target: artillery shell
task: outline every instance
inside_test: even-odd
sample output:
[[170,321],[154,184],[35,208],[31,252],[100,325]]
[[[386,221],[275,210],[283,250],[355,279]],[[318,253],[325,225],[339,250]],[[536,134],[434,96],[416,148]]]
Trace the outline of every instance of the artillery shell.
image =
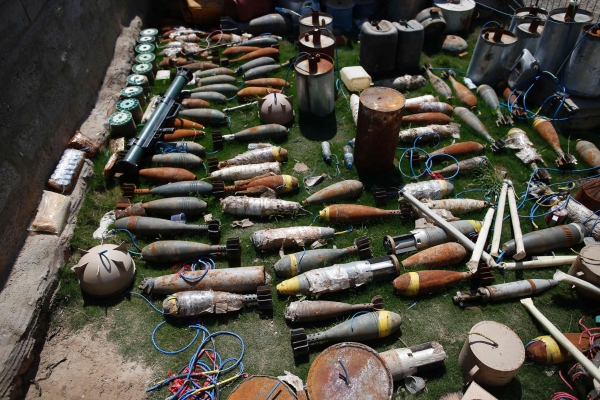
[[412,98],[407,98],[405,102],[405,106],[417,104],[425,102],[437,102],[439,98],[432,96],[434,95],[422,95],[424,96],[420,96]]
[[406,268],[417,266],[422,266],[428,268],[435,268],[457,264],[464,260],[466,258],[467,252],[461,244],[454,242],[450,242],[431,247],[423,250],[409,257],[401,262],[402,266]]
[[167,197],[174,197],[191,196],[200,195],[207,196],[211,194],[214,187],[208,182],[192,180],[190,181],[176,182],[156,187],[150,190],[151,194]]
[[194,109],[192,110],[183,110],[178,113],[179,116],[186,117],[198,122],[210,124],[224,124],[227,120],[226,116],[222,112],[212,109]]
[[356,223],[378,218],[401,214],[401,210],[385,210],[373,207],[351,204],[336,204],[325,208],[321,211],[319,215],[321,219],[327,222],[340,223]]
[[477,92],[488,106],[494,109],[498,108],[500,105],[498,97],[496,93],[492,87],[486,84],[482,84],[477,88]]
[[194,139],[204,137],[205,133],[204,131],[193,129],[177,129],[170,133],[165,133],[162,139],[166,141],[178,141],[176,140],[191,138],[193,141]]
[[264,65],[247,70],[243,76],[244,81],[251,80],[269,75],[271,73],[277,71],[282,67],[279,65]]
[[[242,267],[226,269],[216,269],[185,272],[186,279],[185,280],[178,274],[174,274],[151,278],[144,278],[139,288],[145,293],[164,294],[171,294],[182,291],[203,290],[211,290],[235,293],[249,293],[256,292],[257,287],[265,284],[265,272],[263,266],[254,266],[252,267]],[[204,275],[203,279],[196,279]]]
[[352,304],[330,301],[298,301],[290,303],[286,308],[284,316],[287,320],[297,323],[319,321],[338,317],[346,314],[364,311],[374,311],[382,309],[382,300],[381,296],[375,296],[371,303],[356,304]]
[[190,98],[191,99],[200,99],[206,101],[210,101],[216,103],[222,103],[220,104],[226,103],[227,99],[228,98],[224,95],[220,93],[216,92],[207,91],[205,92],[201,92],[191,93]]
[[533,123],[533,127],[544,140],[559,154],[563,153],[557,133],[554,127],[551,122],[543,118],[535,117]]
[[[276,63],[274,59],[270,57],[262,57],[250,61],[240,66],[235,72],[239,74],[239,73],[248,71],[252,69],[260,67],[273,65]],[[246,78],[243,79],[246,80]]]
[[155,215],[168,216],[183,213],[189,217],[196,217],[206,211],[207,207],[207,203],[204,201],[195,197],[171,197],[173,198],[160,199],[142,203],[142,207],[148,212]]
[[[447,154],[452,156],[456,158],[463,157],[469,155],[482,155],[485,149],[485,145],[472,141],[467,142],[461,142],[446,146],[435,151],[430,153],[430,157],[431,156],[442,154]],[[439,157],[439,161],[441,161],[445,158]]]
[[404,105],[406,110],[412,113],[426,113],[435,112],[444,114],[449,115],[453,112],[453,108],[450,104],[443,102],[424,102],[420,103],[412,104],[408,105]]
[[205,100],[196,98],[187,98],[182,100],[181,104],[182,104],[184,108],[190,109],[201,108],[208,108],[210,107],[210,103]]
[[487,166],[488,162],[487,157],[483,156],[478,156],[465,160],[459,161],[458,164],[454,163],[440,170],[434,171],[434,173],[445,174],[452,174],[458,172],[456,171],[465,172],[470,171],[478,167],[483,166]]
[[448,286],[455,284],[461,280],[470,278],[472,274],[469,272],[460,272],[441,270],[434,270],[426,271],[409,272],[401,275],[394,280],[393,285],[397,294],[409,297],[436,292]]
[[195,62],[193,63],[187,64],[186,63],[185,68],[191,71],[202,70],[207,70],[217,68],[220,66],[218,65],[213,63],[207,62]]
[[408,115],[404,115],[402,118],[402,123],[405,124],[447,124],[453,121],[453,119],[447,115],[439,112],[426,112],[422,113]]
[[[584,238],[588,235],[589,229],[581,223],[572,223],[565,225],[560,225],[527,233],[523,235],[523,242],[527,255],[542,254],[551,251],[563,248],[568,248],[576,244],[582,243]],[[516,247],[514,239],[503,244],[502,249],[505,253],[505,257],[510,257],[516,253]]]
[[394,78],[385,79],[374,82],[374,86],[380,86],[392,88],[401,91],[414,90],[427,85],[427,82],[423,76],[419,75],[405,75],[400,77]]
[[448,100],[452,98],[452,92],[450,88],[442,79],[435,75],[428,69],[427,68],[427,73],[429,77],[431,83],[434,88],[437,92],[443,96]]
[[267,198],[258,198],[242,196],[231,196],[221,199],[221,204],[222,212],[236,216],[255,217],[261,217],[275,215],[281,215],[292,214],[300,212],[302,208],[300,204],[296,202]]
[[258,164],[268,162],[286,162],[288,159],[288,153],[286,149],[276,146],[272,146],[272,147],[255,149],[242,153],[231,159],[219,162],[218,167],[219,169],[231,166],[238,165]]
[[496,140],[492,138],[483,124],[471,111],[463,107],[455,107],[454,112],[459,118],[473,130],[478,133],[482,136],[487,140],[492,142]]
[[181,118],[174,118],[172,121],[172,127],[176,128],[193,129],[202,129],[205,127],[204,126],[193,121]]
[[282,90],[268,87],[247,87],[237,92],[238,100],[254,100],[259,97],[263,97],[271,93],[281,93]]
[[177,240],[164,240],[152,243],[146,246],[142,250],[142,257],[152,263],[175,263],[185,261],[192,260],[215,253],[225,252],[227,250],[225,245],[211,245],[200,243]]
[[307,226],[259,230],[254,232],[251,238],[251,242],[257,250],[277,249],[298,246],[306,246],[319,239],[333,238],[335,234],[334,228]]
[[245,81],[245,85],[249,87],[268,87],[279,88],[281,89],[285,87],[287,88],[291,86],[285,79],[277,78],[264,78],[260,79],[256,79],[250,80]]
[[170,153],[166,154],[157,154],[152,157],[152,163],[159,166],[164,167],[172,167],[188,169],[197,169],[203,166],[203,160],[199,157],[193,154],[185,153]]
[[457,96],[461,102],[471,109],[475,109],[477,106],[477,98],[467,87],[460,83],[456,81],[452,75],[450,75],[450,80],[455,92],[456,92]]
[[280,169],[280,165],[277,161],[268,163],[245,165],[240,165],[224,168],[210,173],[209,178],[212,180],[222,180],[229,181],[244,180],[270,173],[279,174],[281,173]]
[[181,168],[163,167],[153,168],[143,169],[139,170],[139,176],[147,179],[152,181],[169,183],[167,182],[173,182],[188,181],[195,180],[196,178],[195,174],[187,170]]
[[248,61],[256,59],[263,57],[267,57],[275,59],[278,59],[280,54],[279,49],[268,47],[269,48],[264,48],[251,52],[231,61],[232,62],[237,62]]
[[170,58],[168,58],[164,59],[168,61],[168,66],[171,67],[180,66],[178,67],[184,66],[195,63],[195,61],[186,59],[186,58],[179,57],[174,59]]
[[277,38],[270,36],[262,36],[260,37],[255,37],[251,39],[245,40],[240,43],[240,45],[248,46],[265,47],[269,47],[278,44],[278,42]]
[[224,50],[221,54],[224,56],[231,56],[235,55],[251,53],[252,52],[260,49],[260,47],[248,46],[233,46]]
[[322,189],[308,197],[308,198],[302,201],[303,204],[318,204],[327,203],[339,200],[359,197],[363,190],[363,185],[360,181],[352,180],[346,180],[334,184]]
[[239,87],[229,84],[212,84],[210,85],[202,86],[190,90],[191,93],[204,92],[217,92],[226,95],[233,95],[237,93]]
[[228,68],[224,68],[220,67],[218,68],[209,69],[202,71],[196,71],[194,74],[196,77],[201,79],[206,77],[220,75],[233,75],[234,71]]
[[157,218],[141,216],[131,216],[116,220],[114,225],[116,229],[126,229],[131,232],[143,236],[153,236],[158,234],[168,236],[192,233],[207,233],[209,228],[205,225],[200,225],[184,224],[179,222]]
[[214,84],[230,84],[236,82],[236,78],[230,75],[213,75],[215,76],[211,76],[202,78],[197,78],[196,81],[197,86],[202,86]]
[[460,125],[455,123],[450,123],[446,125],[430,125],[423,127],[412,128],[400,131],[399,136],[399,141],[405,143],[413,143],[417,139],[425,141],[430,141],[437,140],[437,136],[441,139],[452,138],[460,138]]
[[[573,361],[574,357],[550,335],[535,337],[531,342],[526,345],[525,350],[526,359],[537,364],[554,365],[566,362]],[[583,352],[588,351],[589,341],[589,335],[577,333],[562,333],[569,341]]]
[[223,140],[235,140],[250,141],[268,139],[282,139],[288,135],[289,130],[285,126],[277,124],[267,124],[246,129],[231,135],[223,135]]
[[422,201],[431,209],[442,209],[447,210],[457,215],[481,210],[490,206],[490,204],[486,201],[470,199],[453,199],[431,200],[427,199]]
[[274,266],[276,275],[281,278],[289,278],[310,270],[324,267],[326,263],[331,264],[337,260],[344,256],[358,251],[358,246],[351,246],[351,247],[339,249],[323,249],[307,250],[300,252],[286,255],[276,262]]
[[233,187],[225,187],[225,191],[241,191],[263,186],[272,189],[278,194],[294,191],[298,189],[298,182],[297,178],[287,175],[273,175],[275,176],[260,177],[249,180],[235,182]]
[[586,163],[592,167],[600,167],[600,151],[597,146],[588,141],[578,140],[576,146],[577,151],[586,162]]

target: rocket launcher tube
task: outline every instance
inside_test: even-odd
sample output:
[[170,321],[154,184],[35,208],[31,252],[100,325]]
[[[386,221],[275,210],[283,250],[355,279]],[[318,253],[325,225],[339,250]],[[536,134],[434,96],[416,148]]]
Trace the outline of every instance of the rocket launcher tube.
[[507,270],[514,270],[533,269],[551,267],[567,265],[572,265],[575,261],[578,256],[543,256],[533,257],[534,259],[530,261],[505,262],[499,263],[499,268]]
[[501,238],[505,204],[507,195],[508,181],[504,179],[503,183],[498,201],[497,208],[497,212],[495,222],[490,254],[494,257],[498,257],[499,253],[500,242]]
[[513,259],[517,260],[521,260],[525,258],[526,254],[523,241],[523,235],[521,229],[517,208],[514,187],[512,186],[512,182],[510,182],[507,190],[507,194],[512,225],[513,231],[514,240],[516,245],[516,252],[513,256]]
[[558,281],[563,281],[584,289],[588,290],[596,295],[600,295],[600,288],[591,283],[576,277],[566,274],[558,269],[553,278]]
[[375,296],[370,303],[356,304],[349,304],[340,302],[328,301],[309,301],[311,300],[299,301],[290,303],[286,308],[284,316],[288,321],[297,323],[319,321],[333,318],[354,312],[383,310],[383,300],[381,296]]
[[491,226],[494,213],[494,208],[490,208],[487,212],[484,221],[483,226],[479,233],[472,255],[470,259],[467,263],[467,267],[471,273],[476,273],[482,254]]
[[557,280],[539,279],[532,279],[528,280],[523,280],[478,288],[476,291],[458,293],[453,298],[453,302],[457,305],[463,306],[466,303],[472,303],[481,302],[483,303],[501,301],[519,297],[535,295],[551,288],[558,284]]
[[[563,248],[567,248],[582,242],[584,238],[588,235],[589,229],[582,224],[578,223],[571,223],[566,225],[560,225],[527,233],[523,236],[523,240],[525,251],[530,254],[542,254],[551,251]],[[512,256],[516,251],[515,241],[511,240],[503,244],[502,249],[508,256]]]

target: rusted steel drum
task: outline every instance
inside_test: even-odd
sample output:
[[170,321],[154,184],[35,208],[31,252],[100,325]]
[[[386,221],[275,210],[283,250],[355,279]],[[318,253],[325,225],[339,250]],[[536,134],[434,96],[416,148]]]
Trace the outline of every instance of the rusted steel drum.
[[578,201],[591,210],[600,210],[600,178],[597,178],[581,186],[579,190],[574,197]]
[[335,36],[328,30],[323,28],[319,29],[314,28],[303,33],[298,37],[299,51],[309,53],[319,53],[328,55],[333,60],[335,60]]
[[311,400],[355,400],[359,399],[380,400],[391,400],[393,396],[393,381],[391,373],[385,362],[377,352],[371,348],[362,344],[353,342],[345,342],[331,346],[318,355],[310,368],[306,382],[308,395]]
[[357,129],[354,153],[356,168],[374,172],[385,171],[392,168],[401,125],[405,102],[405,97],[399,92],[394,89],[383,87],[375,87],[364,90],[360,97],[357,122]]
[[264,400],[268,398],[270,399],[285,400],[296,400],[297,398],[289,387],[276,378],[267,376],[252,376],[243,381],[235,388],[227,399],[230,400]]

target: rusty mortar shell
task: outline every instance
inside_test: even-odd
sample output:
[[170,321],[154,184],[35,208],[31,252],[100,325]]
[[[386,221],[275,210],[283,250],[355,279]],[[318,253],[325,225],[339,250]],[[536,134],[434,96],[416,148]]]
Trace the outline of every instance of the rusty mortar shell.
[[472,110],[477,107],[477,99],[475,95],[468,88],[462,84],[456,81],[451,74],[449,77],[452,86],[455,92],[461,103],[462,103]]
[[330,164],[332,160],[332,155],[331,150],[330,143],[324,140],[321,144],[322,154],[322,158],[325,163]]
[[425,102],[406,105],[404,109],[412,113],[426,113],[435,112],[442,113],[448,115],[452,114],[454,108],[450,104],[443,102],[431,101],[433,102]]
[[272,58],[276,61],[278,59],[280,54],[279,50],[275,48],[267,47],[268,48],[263,48],[246,54],[236,59],[230,60],[231,63],[237,62],[248,61],[257,59],[263,57],[267,57]]
[[213,84],[199,87],[189,90],[189,93],[208,92],[215,92],[219,93],[223,95],[230,96],[235,95],[238,91],[238,87],[234,85],[228,84]]
[[454,120],[446,114],[439,112],[424,112],[416,114],[406,115],[402,116],[402,124],[419,124],[423,125],[438,124],[449,124]]
[[188,109],[205,108],[209,108],[211,104],[207,101],[202,99],[194,98],[186,98],[181,101],[183,108]]
[[481,210],[490,206],[489,202],[481,200],[467,199],[449,199],[435,200],[425,199],[421,201],[426,204],[430,209],[441,209],[449,211],[457,215],[468,213]]
[[159,154],[153,155],[151,160],[154,165],[162,167],[171,167],[187,169],[197,169],[203,166],[203,160],[199,157],[193,154],[187,153],[170,153],[166,154]]
[[402,321],[401,315],[387,311],[376,311],[359,315],[349,320],[335,326],[325,331],[307,335],[303,328],[294,329],[290,331],[292,348],[296,357],[309,354],[309,344],[330,341],[336,342],[349,340],[358,342],[366,340],[377,339],[389,336],[400,328]]
[[245,85],[249,87],[269,87],[281,89],[284,88],[289,88],[290,84],[284,79],[278,78],[263,78],[259,79],[256,79],[245,81]]
[[[531,340],[525,347],[525,355],[527,360],[537,364],[550,365],[556,365],[568,362],[573,361],[574,357],[550,335],[539,336]],[[589,345],[589,335],[578,333],[563,333],[564,336],[576,347],[583,352],[587,352]]]
[[[189,60],[185,58],[181,57],[176,57],[178,58],[167,58],[163,59],[163,63],[166,60],[168,64],[168,67],[182,66],[186,66],[195,62],[193,60]],[[161,64],[162,66],[162,61]]]
[[454,110],[455,114],[468,126],[477,133],[491,143],[494,143],[496,140],[490,135],[485,127],[481,121],[469,110],[463,107],[455,107]]
[[221,54],[224,56],[229,56],[242,54],[246,54],[260,49],[260,47],[250,46],[233,46],[224,50]]
[[[245,80],[251,80],[263,77],[268,75],[273,72],[275,72],[282,68],[281,65],[263,65],[261,66],[255,67],[248,70],[244,73],[243,78]],[[274,62],[275,61],[271,59]],[[241,68],[244,66],[240,67]]]
[[578,140],[576,146],[576,150],[588,165],[595,168],[597,167],[600,168],[600,151],[596,145],[588,141]]
[[284,316],[288,321],[296,323],[311,322],[335,318],[346,314],[364,311],[374,311],[383,310],[383,298],[380,296],[374,296],[370,303],[354,304],[349,304],[340,302],[328,301],[313,301],[309,300],[292,302],[286,307]]
[[197,78],[201,79],[207,77],[221,75],[233,75],[234,71],[228,68],[219,67],[219,68],[208,69],[203,71],[198,71],[194,72],[194,76]]
[[399,91],[404,92],[404,91],[417,89],[427,85],[427,82],[423,76],[419,75],[405,75],[400,77],[394,78],[385,79],[374,82],[374,86],[380,86],[392,88]]
[[326,222],[339,223],[358,223],[373,219],[395,215],[399,217],[401,213],[399,209],[395,210],[386,210],[374,207],[352,204],[334,204],[320,211],[319,217]]
[[[179,222],[157,218],[138,216],[132,216],[130,217],[122,218],[115,221],[114,225],[116,229],[126,229],[133,233],[144,236],[150,236],[161,235],[168,236],[191,233],[200,234],[208,234],[211,230],[208,225],[202,225],[184,224]],[[220,237],[220,221],[216,220],[212,234],[211,240],[218,240]]]
[[257,164],[269,162],[287,162],[288,158],[288,151],[280,146],[275,146],[264,148],[259,148],[254,150],[250,150],[241,154],[239,154],[235,157],[218,163],[218,168],[223,168],[238,165],[242,165]]
[[196,78],[196,83],[198,87],[203,86],[214,84],[232,84],[236,82],[236,78],[230,75],[215,75],[202,78]]
[[282,125],[276,124],[267,124],[246,129],[236,133],[227,135],[223,135],[213,132],[213,145],[215,149],[221,149],[224,141],[252,141],[257,140],[257,141],[269,139],[272,140],[280,140],[284,138],[288,135],[289,129]]
[[209,124],[213,125],[224,124],[227,120],[225,114],[217,110],[211,109],[191,109],[187,110],[183,110],[179,111],[178,116],[189,118],[194,121],[205,124]]
[[452,122],[452,123],[442,125],[434,124],[423,127],[409,128],[410,129],[401,130],[399,134],[399,141],[403,143],[413,143],[418,137],[420,141],[436,141],[439,135],[440,140],[448,138],[460,139],[460,125]]
[[480,302],[483,303],[508,300],[520,297],[535,295],[556,286],[558,281],[547,279],[529,279],[489,286],[481,287],[474,291],[459,293],[453,297],[453,302],[461,307],[466,305]]
[[297,178],[287,175],[272,175],[270,176],[258,177],[253,179],[234,182],[234,186],[225,186],[224,190],[227,192],[233,191],[238,192],[250,189],[264,186],[273,190],[278,194],[289,193],[298,190],[299,184]]
[[288,295],[296,295],[298,294],[319,296],[325,293],[332,293],[354,287],[360,286],[366,283],[389,281],[398,276],[400,272],[400,265],[397,259],[394,255],[390,255],[368,260],[358,261],[342,264],[337,264],[327,267],[308,271],[286,280],[277,285],[277,290],[279,294]]
[[[541,254],[558,249],[567,248],[577,244],[582,243],[584,238],[588,235],[589,229],[581,223],[572,223],[565,225],[560,225],[527,233],[523,235],[523,242],[527,255]],[[506,257],[512,257],[516,252],[516,247],[514,239],[502,244],[502,249]]]
[[150,189],[137,189],[132,185],[122,185],[123,193],[125,197],[131,197],[135,194],[151,194],[166,197],[180,197],[200,195],[207,196],[212,194],[213,186],[207,182],[201,181],[185,181],[181,182],[176,182],[160,186]]
[[354,180],[345,180],[326,187],[314,193],[306,199],[301,202],[304,204],[317,204],[328,203],[339,200],[359,197],[363,190],[363,185],[360,181]]
[[166,167],[160,167],[156,168],[139,169],[139,176],[152,181],[165,183],[174,182],[188,181],[195,180],[196,178],[195,174],[185,169],[180,168]]
[[397,348],[379,354],[383,359],[391,373],[394,381],[402,380],[409,376],[421,376],[420,372],[428,370],[442,365],[447,356],[441,344],[437,342],[433,341],[406,348]]
[[464,279],[468,279],[472,276],[472,272],[461,272],[442,270],[434,270],[428,271],[424,271],[410,272],[402,274],[393,281],[394,288],[397,294],[409,297],[437,292]]
[[174,146],[177,150],[186,152],[190,154],[193,154],[201,158],[205,156],[206,152],[204,146],[194,142],[190,141],[178,141],[174,142],[167,142],[167,144]]
[[162,140],[167,141],[177,141],[183,139],[189,139],[196,140],[196,138],[200,138],[204,137],[205,133],[204,131],[193,129],[175,129],[170,133],[164,133],[162,139]]
[[460,161],[456,165],[456,163],[450,165],[439,170],[433,171],[434,173],[443,174],[453,174],[457,172],[464,172],[471,171],[479,167],[484,167],[488,165],[488,160],[486,156],[482,156],[475,157]]
[[168,121],[168,125],[172,126],[173,128],[188,129],[200,130],[204,128],[204,126],[196,122],[192,121],[182,118],[173,118],[172,120]]
[[[189,98],[183,100],[203,100],[207,102],[217,103],[221,104],[225,104],[227,101],[227,97],[223,94],[217,92],[211,91],[202,91],[200,92],[190,93]],[[206,107],[195,107],[198,108],[208,108]],[[191,106],[186,108],[192,108]]]
[[220,66],[218,65],[213,63],[207,62],[194,62],[185,65],[185,68],[191,71],[202,70],[207,70],[217,68]]
[[461,244],[454,242],[450,242],[434,246],[423,250],[409,257],[401,262],[402,266],[405,268],[420,266],[428,268],[435,268],[457,264],[465,260],[467,253],[466,249]]
[[276,215],[283,215],[296,214],[302,211],[306,212],[299,203],[291,201],[260,197],[260,198],[241,196],[229,196],[221,200],[221,204],[222,212],[236,216],[253,217],[262,217]]
[[204,201],[195,197],[171,197],[173,198],[160,199],[142,203],[142,207],[149,213],[154,215],[169,216],[182,213],[189,217],[195,217],[200,215],[206,211],[207,207],[207,203]]
[[[466,142],[460,142],[443,147],[437,150],[430,153],[430,156],[445,154],[450,155],[457,158],[473,155],[478,156],[482,154],[485,150],[485,145],[474,141],[468,141]],[[442,157],[438,157],[436,161],[442,161],[445,159]]]
[[269,87],[245,87],[237,92],[237,96],[238,100],[244,101],[251,100],[259,100],[257,99],[272,93],[281,93],[281,89],[277,89]]
[[271,173],[277,174],[277,175],[281,173],[280,168],[280,164],[277,162],[267,162],[267,163],[244,165],[236,165],[217,170],[209,174],[209,179],[214,180],[232,181],[245,180]]
[[[213,254],[225,254],[230,258],[234,258],[236,255],[233,249],[226,245],[211,245],[193,242],[176,240],[167,240],[163,241],[158,241],[146,246],[142,249],[142,257],[152,263],[174,263],[196,259]],[[179,224],[179,222],[174,222]]]
[[366,259],[373,258],[373,254],[371,248],[369,239],[365,237],[355,239],[355,245],[346,248],[338,249],[323,249],[307,250],[296,253],[284,255],[280,260],[275,263],[274,267],[276,275],[281,278],[290,278],[307,271],[315,269],[322,268],[327,264],[332,264],[346,255],[358,253],[361,259]]
[[[144,293],[151,294],[162,294],[167,295],[183,291],[206,290],[211,290],[235,293],[251,293],[255,292],[259,286],[265,285],[266,279],[265,271],[263,266],[254,266],[250,267],[243,267],[223,269],[217,269],[190,271],[184,273],[187,279],[183,279],[179,274],[173,274],[150,278],[144,278],[139,287]],[[201,279],[193,280],[202,276],[205,276]]]
[[574,169],[577,161],[573,155],[564,152],[561,147],[558,135],[552,123],[544,118],[534,117],[533,124],[534,128],[538,133],[555,151],[559,157],[556,161],[558,168],[563,169]]
[[448,85],[439,77],[434,74],[427,68],[427,73],[431,83],[434,88],[439,94],[443,96],[448,100],[452,99],[452,91]]
[[252,235],[251,241],[256,250],[278,249],[283,248],[303,246],[307,245],[317,240],[331,238],[336,234],[334,228],[309,226],[300,226],[296,227],[269,229],[255,231]]

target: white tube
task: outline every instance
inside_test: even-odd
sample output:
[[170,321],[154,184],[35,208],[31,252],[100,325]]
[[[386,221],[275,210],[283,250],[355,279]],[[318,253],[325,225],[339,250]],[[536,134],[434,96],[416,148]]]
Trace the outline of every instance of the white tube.
[[520,300],[523,305],[540,324],[551,334],[553,338],[569,352],[595,380],[600,381],[600,370],[574,345],[536,308],[531,298],[526,298]]
[[496,218],[495,222],[492,242],[491,247],[490,255],[494,257],[498,257],[501,237],[504,214],[505,205],[507,193],[508,181],[504,179],[501,191],[498,201]]
[[516,246],[516,253],[512,258],[516,260],[521,260],[526,257],[526,253],[524,248],[523,237],[522,233],[516,204],[514,188],[511,183],[507,192],[510,212],[514,238]]
[[473,274],[477,272],[477,271],[482,254],[491,226],[494,214],[494,207],[489,208],[484,219],[483,225],[480,231],[471,257],[469,261],[466,265],[469,270]]
[[540,256],[536,259],[531,261],[523,261],[500,263],[498,268],[502,268],[506,270],[514,270],[533,269],[549,267],[553,267],[567,265],[571,265],[575,260],[578,256]]
[[574,285],[592,292],[597,295],[600,295],[600,288],[586,281],[564,273],[563,271],[557,270],[554,275],[553,279],[559,281],[563,281]]

